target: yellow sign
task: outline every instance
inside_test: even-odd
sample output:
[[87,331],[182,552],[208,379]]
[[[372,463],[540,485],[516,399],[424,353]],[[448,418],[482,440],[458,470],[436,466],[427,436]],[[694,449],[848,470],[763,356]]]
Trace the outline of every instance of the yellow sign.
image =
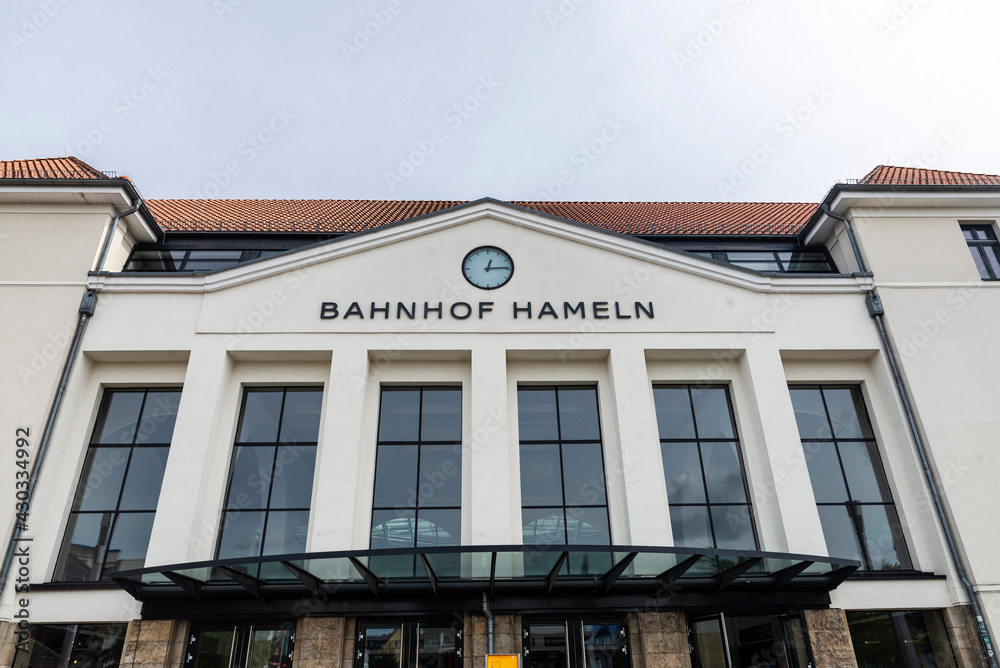
[[519,655],[515,654],[509,655],[498,655],[492,654],[486,656],[486,668],[519,668]]

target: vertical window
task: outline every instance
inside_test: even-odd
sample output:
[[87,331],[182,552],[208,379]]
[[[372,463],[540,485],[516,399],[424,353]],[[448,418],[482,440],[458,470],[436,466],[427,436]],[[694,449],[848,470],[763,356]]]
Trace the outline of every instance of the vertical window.
[[656,385],[653,390],[662,459],[675,546],[754,550],[757,546],[738,437],[727,387],[721,386]]
[[236,438],[217,557],[222,558],[247,557],[305,552],[323,391],[317,388],[252,388],[245,391]]
[[445,620],[424,617],[419,621],[396,622],[385,620],[358,623],[358,642],[354,664],[354,668],[458,668],[462,666],[463,632],[461,621]]
[[553,619],[526,620],[523,625],[522,638],[523,648],[522,655],[524,668],[630,668],[626,626],[622,618],[599,619],[575,620]]
[[175,422],[180,393],[179,389],[125,389],[105,391],[76,493],[53,579],[57,581],[95,581],[109,576],[116,571],[141,568],[144,562]]
[[518,390],[519,439],[522,513],[522,535],[524,544],[563,544],[596,545],[610,544],[610,536],[604,466],[596,387],[523,387]]
[[294,650],[294,637],[295,621],[281,623],[229,624],[195,623],[189,635],[183,668],[291,668]]
[[1000,280],[1000,244],[991,225],[987,224],[968,224],[961,227],[975,263],[982,278],[986,280]]
[[853,646],[859,668],[955,668],[956,662],[942,615],[936,610],[916,611],[848,611],[846,615]]
[[856,386],[791,386],[790,392],[800,435],[827,545],[830,556],[859,560],[865,570],[911,569],[911,565],[895,508],[860,388]]
[[[381,392],[371,535],[371,547],[375,549],[459,545],[461,535],[462,455],[462,391],[455,387],[384,387]],[[380,564],[398,575],[413,575],[414,556],[380,558]]]

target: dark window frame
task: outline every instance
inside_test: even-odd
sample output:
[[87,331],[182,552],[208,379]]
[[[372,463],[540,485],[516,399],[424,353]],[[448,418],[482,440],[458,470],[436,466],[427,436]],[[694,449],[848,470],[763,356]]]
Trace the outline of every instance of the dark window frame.
[[[183,388],[174,385],[161,387],[151,385],[140,387],[106,387],[103,391],[76,488],[74,490],[74,498],[53,572],[53,581],[70,583],[107,581],[113,570],[108,570],[108,555],[122,515],[145,515],[152,514],[155,521],[156,504],[151,508],[122,508],[122,502],[132,469],[132,463],[137,450],[166,449],[168,461],[173,428],[167,441],[139,442],[143,418],[152,419],[157,415],[145,416],[146,403],[151,393],[176,393],[178,401]],[[79,509],[85,498],[83,489],[90,486],[87,464],[92,454],[102,450],[128,450],[113,510],[109,507],[101,509]],[[68,562],[72,545],[70,541],[76,526],[75,520],[80,517],[110,515],[106,525],[102,519],[100,543],[94,546],[97,553],[89,575],[84,579],[66,579]],[[135,427],[128,443],[114,442],[102,442],[98,433],[108,416],[114,396],[128,394],[142,394],[142,399],[136,412]],[[176,418],[176,406],[174,412],[166,414]]]
[[[261,532],[261,540],[257,556],[264,556],[269,521],[272,513],[307,512],[311,517],[311,495],[316,483],[315,459],[318,453],[319,427],[322,423],[323,398],[326,392],[323,385],[269,385],[267,386],[243,386],[241,404],[236,431],[234,435],[226,489],[220,521],[216,549],[216,558],[224,558],[221,554],[227,523],[239,517],[241,512],[263,512],[264,516]],[[271,505],[278,458],[282,447],[293,445],[300,448],[313,448],[314,469],[310,492],[310,507],[275,507]],[[238,450],[242,447],[274,447],[274,453],[272,457],[266,502],[260,507],[245,507],[238,504],[231,498],[234,478],[236,471]],[[320,396],[320,411],[315,441],[281,441],[281,435],[288,392],[318,392]],[[275,433],[275,439],[271,441],[241,441],[248,397],[255,392],[278,392],[282,392],[282,401]]]
[[[695,433],[691,438],[660,438],[661,464],[664,468],[666,463],[662,461],[663,445],[674,443],[681,444],[693,443],[698,450],[698,454],[703,487],[705,491],[705,502],[699,503],[671,502],[668,496],[668,507],[706,507],[708,512],[709,528],[712,535],[713,545],[709,546],[684,545],[684,547],[707,547],[716,548],[718,543],[712,511],[712,507],[745,507],[748,514],[751,534],[754,542],[753,550],[759,549],[759,542],[751,491],[746,474],[746,466],[731,394],[729,386],[725,384],[701,384],[654,382],[652,386],[654,391],[658,388],[675,389],[686,389]],[[734,443],[736,450],[746,503],[713,502],[709,499],[708,486],[702,443]],[[691,389],[718,389],[725,391],[728,413],[734,438],[701,438],[698,432],[698,426],[693,399],[691,393]]]
[[[551,390],[555,391],[555,414],[558,439],[522,439],[518,434],[519,458],[522,445],[556,445],[559,449],[560,476],[562,500],[561,508],[563,515],[563,543],[529,543],[541,545],[569,545],[569,525],[568,518],[572,508],[591,509],[604,508],[608,531],[608,544],[612,544],[611,535],[612,531],[607,480],[607,463],[605,458],[603,424],[601,416],[599,388],[597,384],[548,384],[544,385],[524,384],[517,387],[518,400],[522,390],[529,391]],[[600,448],[601,470],[604,488],[604,504],[567,504],[566,497],[565,480],[564,445],[591,445],[596,443]],[[595,399],[598,439],[563,439],[559,402],[559,390],[584,390],[593,390]],[[525,505],[522,496],[521,503],[522,514],[524,510],[557,508],[557,506],[546,504]],[[521,529],[523,542],[524,523],[522,515]]]
[[621,631],[615,644],[617,655],[622,655],[624,663],[622,668],[630,668],[632,664],[631,659],[629,628],[625,615],[618,615],[612,612],[605,614],[596,611],[591,614],[559,616],[549,615],[524,615],[521,620],[522,660],[522,668],[532,668],[531,639],[530,626],[562,625],[567,642],[566,646],[567,664],[569,668],[595,668],[586,666],[586,652],[584,626],[591,625],[617,625]]
[[[789,383],[789,390],[819,390],[830,434],[829,438],[800,438],[804,452],[810,443],[833,446],[848,499],[844,502],[816,502],[816,507],[846,507],[861,556],[861,571],[880,572],[913,571],[913,562],[896,505],[884,463],[882,450],[878,442],[866,400],[860,384],[840,383]],[[858,501],[851,490],[851,486],[844,463],[840,443],[864,443],[870,452],[874,452],[879,457],[872,472],[876,482],[885,493],[881,502]],[[883,506],[890,523],[890,530],[900,543],[893,546],[900,563],[900,568],[874,568],[863,525],[862,510],[864,506]],[[863,432],[861,437],[837,437],[824,390],[851,390],[856,406],[863,410],[856,415]],[[862,436],[865,428],[871,433],[871,437]],[[894,518],[895,528],[891,523]]]
[[198,655],[197,644],[201,638],[201,634],[207,632],[233,632],[233,641],[229,658],[229,665],[235,668],[244,668],[249,665],[254,633],[258,631],[287,631],[287,654],[279,659],[277,665],[271,664],[272,668],[292,668],[297,624],[295,620],[268,620],[250,623],[242,622],[194,622],[186,635],[188,639],[185,645],[185,657],[181,668],[194,668],[196,659]]
[[[773,248],[720,249],[693,249],[688,252],[711,258],[717,261],[762,273],[779,274],[837,274],[838,270],[828,250],[824,247],[794,248]],[[826,264],[826,269],[817,269],[801,270],[796,268],[796,264],[803,262]],[[770,259],[742,259],[740,254],[771,255]],[[757,268],[752,265],[774,265],[774,268]],[[787,260],[781,256],[788,254],[793,254]]]
[[[990,281],[1000,280],[1000,272],[996,265],[1000,265],[1000,241],[997,236],[992,223],[961,223],[960,227],[968,247],[982,279]],[[990,261],[989,252],[993,255],[993,262]],[[983,234],[985,238],[980,238],[979,234]],[[969,238],[970,233],[976,238]]]
[[[432,628],[451,627],[456,633],[455,668],[461,668],[465,655],[464,618],[449,617],[436,615],[424,616],[417,618],[406,618],[390,617],[381,619],[362,617],[357,621],[354,639],[356,643],[354,655],[354,668],[364,668],[368,629],[373,628],[399,627],[401,635],[400,664],[402,668],[420,668],[419,657],[418,631],[422,628]],[[345,636],[345,643],[349,639]]]

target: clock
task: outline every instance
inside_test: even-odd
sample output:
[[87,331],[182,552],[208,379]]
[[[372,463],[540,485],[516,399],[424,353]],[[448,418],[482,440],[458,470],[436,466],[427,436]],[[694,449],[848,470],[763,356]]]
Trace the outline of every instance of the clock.
[[481,246],[470,251],[465,257],[462,263],[462,270],[465,277],[472,285],[485,290],[490,290],[502,287],[511,279],[514,268],[513,262],[510,255],[502,249],[492,246]]

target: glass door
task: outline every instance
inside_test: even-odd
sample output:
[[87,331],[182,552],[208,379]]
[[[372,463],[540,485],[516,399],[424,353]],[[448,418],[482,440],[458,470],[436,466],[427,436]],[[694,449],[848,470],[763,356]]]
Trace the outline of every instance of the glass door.
[[627,635],[624,623],[620,620],[547,620],[529,621],[524,624],[523,637],[523,668],[629,668],[630,662],[628,656]]
[[375,622],[359,623],[357,652],[355,656],[356,668],[461,668],[462,646],[462,627],[453,623],[415,622]]
[[688,634],[693,668],[811,668],[810,652],[801,614],[797,613],[771,616],[739,616],[721,614],[688,617]]
[[294,648],[294,622],[281,625],[197,625],[192,629],[185,658],[185,668],[291,668]]

